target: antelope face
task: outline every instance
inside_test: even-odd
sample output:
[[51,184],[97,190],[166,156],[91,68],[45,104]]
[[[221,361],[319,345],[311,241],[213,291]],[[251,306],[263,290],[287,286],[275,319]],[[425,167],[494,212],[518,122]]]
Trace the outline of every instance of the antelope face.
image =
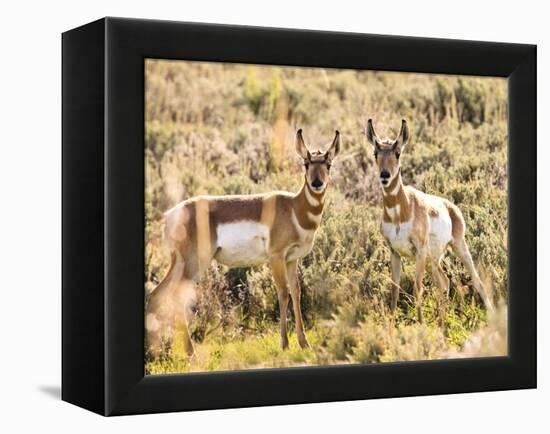
[[408,126],[405,120],[402,120],[402,124],[400,132],[395,140],[387,139],[381,140],[376,134],[373,127],[371,118],[369,119],[366,134],[368,139],[374,147],[374,154],[379,173],[379,178],[382,186],[388,186],[394,178],[398,175],[400,168],[400,156],[409,139],[409,133]]
[[330,170],[332,162],[336,157],[339,151],[339,132],[336,131],[335,137],[331,145],[327,151],[318,150],[313,152],[309,151],[302,137],[302,129],[297,131],[296,144],[296,150],[298,154],[303,160],[306,182],[312,191],[319,194],[324,192],[330,179]]

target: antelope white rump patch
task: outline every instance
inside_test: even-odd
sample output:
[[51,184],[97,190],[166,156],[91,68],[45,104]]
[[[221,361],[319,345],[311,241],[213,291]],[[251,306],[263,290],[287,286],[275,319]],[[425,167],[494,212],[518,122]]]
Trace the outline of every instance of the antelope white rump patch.
[[437,211],[437,215],[430,217],[430,227],[429,231],[430,241],[430,249],[434,257],[441,255],[444,251],[447,245],[452,239],[452,221],[445,205],[441,198],[428,194],[424,194],[423,197],[426,203]]

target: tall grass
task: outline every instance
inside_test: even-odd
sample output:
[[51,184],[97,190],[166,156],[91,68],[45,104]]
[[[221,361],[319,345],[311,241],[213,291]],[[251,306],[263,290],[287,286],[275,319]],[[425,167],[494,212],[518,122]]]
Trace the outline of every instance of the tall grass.
[[[329,198],[312,252],[300,262],[300,278],[304,294],[302,303],[310,349],[300,351],[292,334],[289,351],[282,352],[279,345],[277,296],[268,266],[229,270],[215,263],[200,280],[197,320],[191,325],[197,354],[189,360],[176,338],[172,347],[161,359],[145,363],[148,374],[158,373],[343,363],[362,363],[505,354],[506,347],[484,337],[486,333],[506,339],[507,259],[507,112],[506,83],[504,79],[324,69],[259,66],[148,60],[146,64],[146,248],[145,291],[147,296],[167,271],[169,257],[162,246],[162,213],[177,202],[199,194],[259,193],[277,189],[296,191],[302,182],[302,170],[293,148],[295,130],[302,127],[307,141],[314,146],[325,146],[336,128],[342,132],[342,154],[333,166]],[[381,197],[370,146],[362,133],[368,117],[375,119],[380,135],[394,135],[402,117],[408,119],[413,137],[402,158],[403,180],[427,192],[447,197],[461,208],[467,223],[466,239],[484,280],[491,286],[494,298],[501,306],[494,318],[488,318],[481,302],[474,297],[466,270],[450,252],[442,265],[452,282],[444,328],[438,327],[437,298],[430,277],[426,277],[425,324],[416,323],[413,294],[414,263],[405,259],[401,282],[402,292],[395,319],[388,312],[390,293],[389,251],[379,231]]]

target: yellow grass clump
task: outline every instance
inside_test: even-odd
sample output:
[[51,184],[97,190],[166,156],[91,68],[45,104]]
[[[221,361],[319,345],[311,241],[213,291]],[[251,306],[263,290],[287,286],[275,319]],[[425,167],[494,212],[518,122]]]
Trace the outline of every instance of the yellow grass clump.
[[[328,201],[312,252],[301,261],[302,306],[310,349],[301,350],[291,332],[289,351],[280,350],[277,295],[267,266],[230,270],[214,263],[198,283],[197,316],[191,327],[196,354],[189,359],[177,337],[160,359],[146,359],[147,374],[351,363],[361,363],[506,355],[507,295],[507,87],[504,79],[363,71],[148,60],[146,64],[146,146],[145,150],[146,202],[145,298],[168,270],[169,256],[162,244],[162,213],[180,201],[201,194],[244,194],[280,190],[297,191],[304,177],[293,144],[296,129],[303,128],[306,140],[315,148],[324,146],[337,128],[342,134],[342,152],[334,163]],[[450,251],[442,264],[451,282],[445,327],[439,327],[438,300],[429,276],[425,278],[424,324],[417,324],[413,295],[414,262],[405,258],[401,282],[402,292],[395,317],[389,313],[390,289],[389,250],[380,233],[381,195],[371,147],[364,136],[365,119],[375,118],[379,135],[394,135],[402,117],[408,119],[412,139],[402,157],[403,182],[453,201],[463,212],[467,226],[466,239],[482,277],[491,284],[494,300],[501,307],[489,318],[481,302],[474,296],[466,270]]]

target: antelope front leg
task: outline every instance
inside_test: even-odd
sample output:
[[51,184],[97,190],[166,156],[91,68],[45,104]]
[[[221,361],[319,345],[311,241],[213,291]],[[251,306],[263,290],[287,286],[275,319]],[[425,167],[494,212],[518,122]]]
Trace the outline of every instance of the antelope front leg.
[[301,289],[299,283],[297,269],[297,260],[286,263],[287,265],[288,277],[290,285],[290,292],[292,300],[295,319],[297,336],[299,344],[301,348],[307,348],[309,347],[304,330],[301,309]]
[[392,297],[391,308],[392,312],[395,312],[399,296],[399,288],[401,269],[401,258],[397,253],[392,250],[391,256],[391,260],[392,282],[393,280],[392,289]]
[[417,307],[417,311],[418,321],[422,324],[422,307],[423,285],[423,279],[425,271],[426,260],[427,254],[427,247],[421,247],[418,251],[416,257],[415,289],[415,295]]
[[286,263],[283,258],[278,258],[271,261],[272,272],[275,283],[277,289],[280,313],[280,324],[281,344],[283,349],[288,348],[287,321],[287,313],[289,300],[289,296],[287,280],[287,272]]

